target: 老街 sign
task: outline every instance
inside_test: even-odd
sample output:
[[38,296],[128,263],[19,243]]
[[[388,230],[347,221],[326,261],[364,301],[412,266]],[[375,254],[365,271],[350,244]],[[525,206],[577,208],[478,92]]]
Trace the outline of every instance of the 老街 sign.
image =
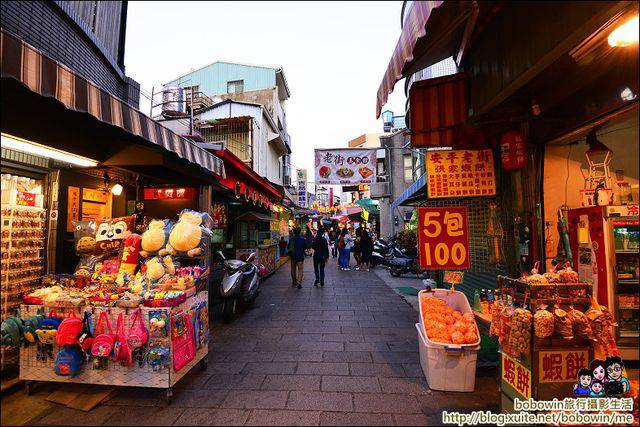
[[470,267],[469,253],[468,220],[466,207],[426,207],[418,209],[418,240],[420,267],[422,269],[443,270],[466,269]]
[[315,180],[316,184],[327,184],[350,185],[370,184],[376,181],[376,149],[315,149]]

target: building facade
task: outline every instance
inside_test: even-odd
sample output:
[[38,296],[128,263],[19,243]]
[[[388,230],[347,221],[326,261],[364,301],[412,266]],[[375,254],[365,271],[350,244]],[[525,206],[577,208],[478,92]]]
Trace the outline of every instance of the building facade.
[[134,108],[138,108],[139,100],[139,84],[125,74],[124,60],[127,6],[127,1],[2,1],[0,5],[0,26],[6,33],[31,45],[52,59],[68,67],[78,75],[96,83],[102,89],[126,102]]
[[[251,161],[254,169],[274,183],[286,186],[291,185],[291,139],[288,133],[285,102],[291,97],[283,70],[278,68],[217,61],[171,80],[163,85],[163,94],[177,92],[176,99],[185,99],[179,112],[186,113],[190,110],[192,92],[194,113],[201,120],[210,120],[217,115],[223,115],[225,120],[244,117],[254,117],[253,124],[257,126],[264,120],[259,132],[263,132],[265,136],[250,139],[253,146],[246,148],[252,152]],[[226,100],[234,101],[226,107],[233,107],[234,112],[223,113],[217,105]],[[163,115],[168,104],[163,103]],[[256,110],[255,105],[263,107],[261,111]],[[252,132],[251,126],[241,125]],[[269,116],[270,122],[265,118],[263,112]],[[275,141],[276,148],[268,142]],[[278,173],[270,172],[279,167]],[[278,145],[284,145],[284,149],[280,149]],[[200,113],[204,111],[208,112],[204,115]],[[243,158],[244,154],[238,156]]]

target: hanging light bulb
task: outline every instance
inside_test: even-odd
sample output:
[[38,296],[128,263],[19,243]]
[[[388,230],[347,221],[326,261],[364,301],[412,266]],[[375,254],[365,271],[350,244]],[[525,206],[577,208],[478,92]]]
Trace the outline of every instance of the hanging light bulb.
[[608,38],[608,44],[612,47],[623,47],[628,46],[634,43],[638,43],[639,37],[639,17],[635,16],[612,31]]
[[121,195],[123,190],[123,186],[120,184],[115,184],[111,189],[111,193],[116,196],[117,196]]

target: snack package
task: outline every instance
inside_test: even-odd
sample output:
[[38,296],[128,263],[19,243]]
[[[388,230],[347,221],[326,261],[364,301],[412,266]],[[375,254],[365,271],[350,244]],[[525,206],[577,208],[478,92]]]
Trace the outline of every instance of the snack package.
[[83,256],[84,255],[93,254],[96,250],[96,225],[95,221],[92,220],[88,221],[73,221],[75,249],[77,255]]
[[185,209],[180,213],[178,222],[170,230],[169,241],[165,249],[167,254],[191,258],[197,258],[205,255],[210,242],[212,233],[210,229],[212,222],[211,218],[208,214]]
[[500,323],[501,317],[500,315],[505,306],[503,300],[495,300],[492,306],[491,315],[490,336],[499,336],[500,330]]
[[119,272],[122,272],[130,274],[134,274],[137,267],[140,251],[140,246],[142,238],[140,235],[132,233],[124,239],[122,249],[121,262],[119,268]]
[[125,217],[99,220],[96,223],[96,242],[97,252],[111,254],[118,253],[122,245],[123,241],[132,231],[134,222],[134,216],[129,216]]
[[592,339],[594,338],[592,329],[588,319],[584,313],[572,307],[567,313],[567,316],[571,319],[573,331],[574,336],[582,338]]
[[612,355],[620,355],[612,333],[612,326],[618,326],[607,308],[599,305],[594,296],[591,296],[591,305],[585,314],[590,323],[594,337],[596,338],[594,345],[594,357],[603,360]]
[[546,305],[541,305],[533,316],[534,329],[534,333],[537,338],[547,338],[553,335],[554,329],[554,315],[548,311]]
[[92,255],[90,256],[85,256],[80,259],[74,271],[74,274],[80,276],[90,276],[94,273],[96,265],[104,259],[104,255]]
[[518,308],[513,311],[513,315],[511,319],[511,326],[509,338],[509,345],[519,356],[528,355],[530,347],[531,335],[531,330],[532,316],[529,310],[522,308]]
[[508,345],[512,318],[514,310],[513,306],[507,304],[500,313],[500,330],[498,336],[500,344],[504,346]]
[[564,269],[559,271],[558,274],[559,274],[561,283],[576,283],[580,280],[579,279],[578,273],[574,271],[571,267],[568,266]]
[[152,256],[158,255],[166,246],[173,223],[169,219],[163,220],[151,220],[148,225],[142,236],[140,251],[140,256],[146,258]]
[[569,340],[573,339],[573,334],[571,318],[568,316],[566,311],[560,308],[556,305],[553,310],[554,320],[554,327],[556,334],[565,339]]

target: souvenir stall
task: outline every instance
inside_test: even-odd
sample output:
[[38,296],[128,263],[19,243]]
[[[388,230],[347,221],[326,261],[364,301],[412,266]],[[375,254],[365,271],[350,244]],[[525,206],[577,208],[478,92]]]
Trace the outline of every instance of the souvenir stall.
[[74,237],[80,261],[73,274],[51,274],[43,276],[39,288],[23,295],[23,303],[15,316],[4,321],[13,324],[8,329],[12,346],[20,347],[20,379],[27,381],[27,391],[33,381],[46,381],[160,388],[165,389],[167,401],[171,399],[173,386],[195,365],[206,366],[209,334],[207,278],[209,274],[210,244],[212,220],[208,214],[184,209],[176,219],[151,219],[141,236],[133,232],[134,216],[76,222]]

